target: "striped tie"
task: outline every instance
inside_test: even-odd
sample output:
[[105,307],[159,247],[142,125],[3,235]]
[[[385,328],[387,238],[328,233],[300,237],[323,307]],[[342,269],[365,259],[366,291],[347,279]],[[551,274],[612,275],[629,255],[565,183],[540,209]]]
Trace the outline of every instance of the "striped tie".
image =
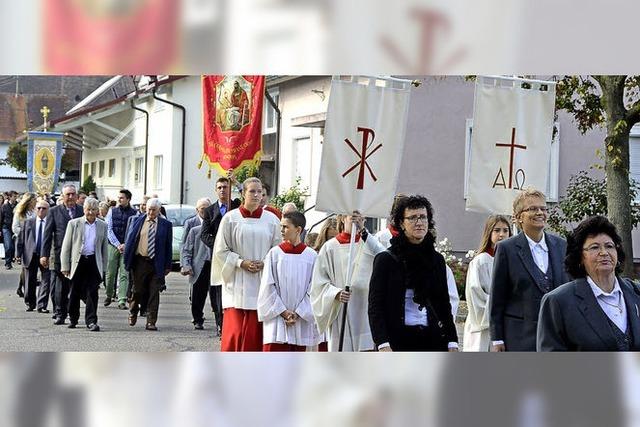
[[148,254],[149,258],[154,258],[155,254],[155,238],[156,232],[155,221],[150,221],[148,233]]

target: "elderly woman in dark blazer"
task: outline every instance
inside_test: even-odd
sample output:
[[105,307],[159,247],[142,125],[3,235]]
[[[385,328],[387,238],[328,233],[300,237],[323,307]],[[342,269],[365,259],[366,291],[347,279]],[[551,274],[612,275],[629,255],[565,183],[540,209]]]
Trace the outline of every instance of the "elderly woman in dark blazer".
[[566,269],[576,280],[565,284],[545,295],[542,300],[537,332],[537,351],[640,351],[640,289],[632,282],[617,275],[626,256],[621,247],[621,239],[612,223],[603,216],[594,216],[580,223],[568,239],[567,255],[565,261]]

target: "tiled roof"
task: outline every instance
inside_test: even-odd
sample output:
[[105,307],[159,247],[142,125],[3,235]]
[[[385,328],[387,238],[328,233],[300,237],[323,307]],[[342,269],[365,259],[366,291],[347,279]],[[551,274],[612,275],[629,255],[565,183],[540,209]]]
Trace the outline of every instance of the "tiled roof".
[[11,94],[4,94],[0,93],[0,141],[14,141],[17,135],[27,128],[26,98],[20,95],[16,96]]

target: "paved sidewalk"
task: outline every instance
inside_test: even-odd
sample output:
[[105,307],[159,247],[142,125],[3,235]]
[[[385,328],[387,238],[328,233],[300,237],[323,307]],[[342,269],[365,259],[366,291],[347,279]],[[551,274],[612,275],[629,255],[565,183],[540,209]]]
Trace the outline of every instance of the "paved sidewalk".
[[[98,322],[101,332],[91,332],[86,329],[84,323],[84,304],[81,303],[81,313],[80,322],[77,329],[67,329],[67,325],[55,326],[51,318],[52,314],[43,314],[35,312],[26,312],[24,301],[15,294],[20,273],[18,268],[9,271],[0,266],[0,351],[78,351],[167,352],[190,351],[218,351],[221,343],[215,333],[215,323],[208,299],[205,308],[205,330],[201,331],[194,330],[191,320],[188,285],[186,278],[175,272],[167,276],[167,290],[160,295],[159,317],[157,324],[159,332],[145,331],[145,319],[140,317],[136,326],[130,327],[127,322],[128,310],[119,310],[114,302],[108,307],[103,307],[104,288],[100,289],[98,312]],[[48,308],[52,311],[51,302]]]

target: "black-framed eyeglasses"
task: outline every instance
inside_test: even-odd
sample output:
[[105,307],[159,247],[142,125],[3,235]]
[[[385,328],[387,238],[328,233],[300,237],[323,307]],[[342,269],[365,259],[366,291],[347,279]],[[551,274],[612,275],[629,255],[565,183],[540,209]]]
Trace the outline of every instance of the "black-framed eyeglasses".
[[536,213],[539,211],[543,213],[547,213],[548,211],[548,207],[544,206],[532,206],[522,210],[523,212],[527,212]]
[[407,220],[414,224],[418,224],[419,222],[426,223],[428,220],[428,216],[426,215],[411,215],[413,216],[405,217],[404,216],[404,220]]

